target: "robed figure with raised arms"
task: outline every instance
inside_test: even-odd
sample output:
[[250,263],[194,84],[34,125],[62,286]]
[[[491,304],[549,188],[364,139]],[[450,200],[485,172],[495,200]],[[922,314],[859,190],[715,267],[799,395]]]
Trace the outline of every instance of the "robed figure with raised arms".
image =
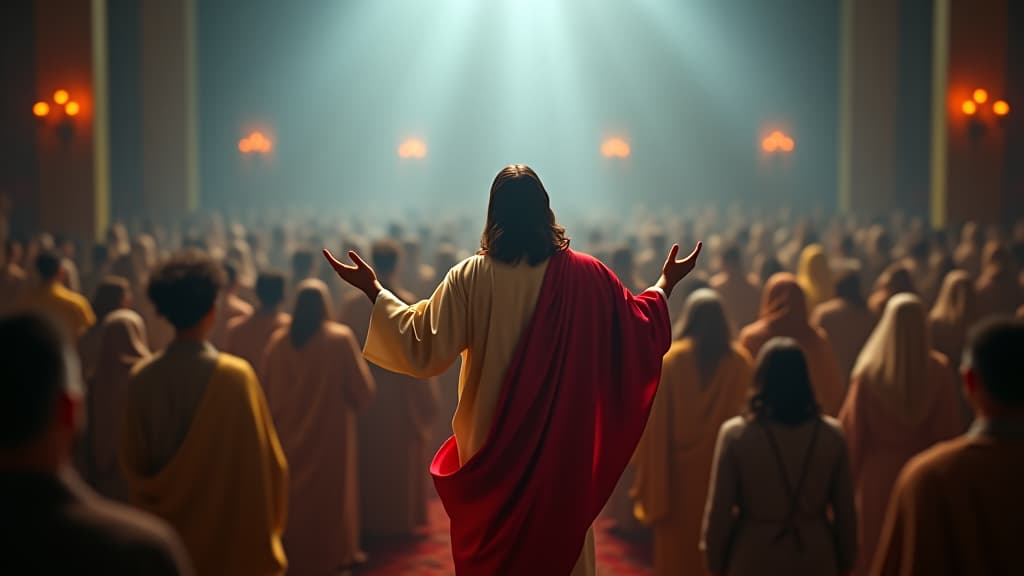
[[564,229],[557,224],[547,193],[535,172],[525,165],[505,167],[493,181],[480,251],[452,268],[430,298],[410,305],[381,287],[372,268],[351,251],[352,266],[324,253],[340,277],[365,293],[374,304],[364,352],[367,359],[387,369],[422,378],[441,374],[461,355],[460,395],[451,437],[439,448],[430,470],[451,523],[452,551],[459,576],[509,574],[594,574],[592,525],[633,453],[643,431],[659,380],[662,358],[672,340],[666,300],[676,284],[694,268],[700,245],[686,259],[677,260],[678,246],[672,248],[656,285],[635,296],[596,258],[571,250]]

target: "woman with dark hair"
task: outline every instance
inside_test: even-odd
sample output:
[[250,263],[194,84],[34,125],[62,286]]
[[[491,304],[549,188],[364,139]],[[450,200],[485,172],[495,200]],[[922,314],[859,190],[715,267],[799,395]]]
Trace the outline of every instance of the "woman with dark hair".
[[267,401],[289,469],[288,521],[283,537],[290,572],[297,574],[328,574],[366,560],[360,548],[360,524],[356,416],[369,402],[374,392],[374,381],[359,351],[355,337],[348,327],[332,321],[326,285],[314,278],[300,282],[290,326],[282,328],[272,337],[264,357],[260,378],[266,392]]
[[701,524],[707,493],[716,432],[724,422],[740,413],[752,378],[752,363],[746,351],[733,342],[730,324],[719,296],[709,288],[695,291],[687,300],[683,317],[677,326],[675,341],[664,358],[661,381],[648,424],[634,459],[636,473],[632,491],[636,517],[654,528],[654,566],[656,575],[702,574],[706,572],[704,558],[699,548]]
[[569,249],[569,240],[550,207],[549,195],[535,172],[525,165],[510,165],[499,172],[493,182],[479,253],[452,268],[430,298],[410,306],[381,286],[373,269],[353,252],[348,253],[354,265],[344,264],[323,252],[341,278],[359,289],[374,303],[364,356],[381,367],[421,378],[440,375],[462,354],[459,403],[453,421],[454,436],[441,447],[430,466],[436,487],[451,521],[453,558],[459,576],[543,572],[547,574],[594,573],[592,526],[637,446],[659,379],[662,356],[671,344],[667,299],[675,285],[695,267],[699,246],[687,259],[677,260],[678,246],[672,247],[656,286],[635,296],[598,260]]
[[859,271],[845,270],[839,273],[835,288],[835,297],[816,307],[811,317],[811,324],[822,330],[835,356],[843,386],[844,395],[854,363],[876,322],[876,318],[867,308],[861,289]]
[[956,382],[945,356],[932,350],[927,331],[925,307],[916,295],[904,293],[889,299],[882,317],[859,356],[852,374],[850,389],[839,416],[848,440],[861,529],[861,549],[859,569],[868,570],[881,531],[890,493],[900,471],[910,458],[937,442],[951,438],[963,430]]
[[748,413],[731,419],[721,427],[716,446],[704,526],[703,546],[711,574],[737,576],[771,574],[826,576],[849,573],[855,562],[857,525],[847,447],[837,420],[821,415],[815,397],[804,352],[795,340],[776,337],[763,347],[757,361]]

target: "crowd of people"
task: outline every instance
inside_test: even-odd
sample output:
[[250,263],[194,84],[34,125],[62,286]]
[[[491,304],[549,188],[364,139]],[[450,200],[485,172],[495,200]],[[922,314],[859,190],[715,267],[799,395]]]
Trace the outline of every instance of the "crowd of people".
[[[5,240],[0,269],[0,348],[5,350],[0,456],[3,499],[26,520],[47,498],[117,535],[102,545],[69,519],[54,537],[74,543],[67,554],[44,554],[40,544],[15,552],[54,567],[88,564],[155,574],[267,574],[335,574],[366,563],[363,543],[368,537],[409,538],[426,522],[430,457],[454,432],[460,443],[482,444],[487,427],[471,421],[462,405],[496,399],[459,397],[460,371],[489,370],[487,362],[434,370],[462,348],[405,351],[421,363],[400,361],[382,344],[362,352],[373,330],[374,303],[339,279],[318,253],[323,246],[368,254],[382,286],[405,303],[432,297],[451,269],[475,250],[474,231],[459,223],[374,226],[356,220],[339,227],[311,219],[246,218],[244,223],[209,215],[169,225],[112,225],[104,241],[89,247],[44,233]],[[640,291],[658,280],[671,243],[706,243],[700,266],[668,298],[675,340],[663,361],[660,385],[644,435],[605,511],[625,530],[652,529],[655,574],[929,574],[1006,573],[1015,566],[1013,532],[986,533],[1009,513],[1024,514],[1016,491],[1023,480],[1024,379],[1016,353],[1024,349],[1024,305],[1024,222],[1009,230],[966,223],[955,237],[899,215],[884,222],[722,214],[710,210],[691,221],[647,215],[629,223],[582,219],[573,246],[601,259],[631,291]],[[531,298],[521,297],[522,313],[505,310],[518,333],[529,319]],[[39,474],[48,464],[54,472],[44,485],[29,488],[20,469]],[[515,280],[495,281],[493,290],[516,291]],[[500,332],[474,334],[499,347]],[[952,566],[940,550],[964,550]],[[28,530],[14,541],[29,542],[40,534]],[[91,490],[64,468],[72,465]]]

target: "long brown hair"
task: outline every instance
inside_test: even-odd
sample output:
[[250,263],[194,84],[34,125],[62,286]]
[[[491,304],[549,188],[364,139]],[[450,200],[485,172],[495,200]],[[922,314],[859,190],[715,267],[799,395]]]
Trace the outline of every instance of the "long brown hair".
[[732,338],[730,324],[720,298],[715,292],[709,289],[698,289],[687,298],[682,319],[676,328],[676,339],[690,338],[694,344],[696,355],[696,367],[700,383],[703,388],[710,382],[722,361],[730,351]]
[[748,414],[754,418],[767,420],[789,426],[797,426],[812,419],[821,413],[815,397],[804,352],[794,339],[778,337],[770,340],[763,346],[757,358],[754,377],[754,384],[748,406]]
[[492,183],[486,223],[481,239],[479,254],[490,256],[504,263],[514,264],[525,258],[530,265],[536,265],[569,246],[569,238],[565,236],[565,228],[557,224],[554,213],[550,208],[550,199],[538,175],[528,165],[515,164],[506,167],[499,172]]
[[327,295],[327,289],[324,283],[316,279],[307,279],[299,284],[289,332],[289,337],[293,346],[297,349],[301,348],[320,331],[324,323],[331,319],[331,310]]

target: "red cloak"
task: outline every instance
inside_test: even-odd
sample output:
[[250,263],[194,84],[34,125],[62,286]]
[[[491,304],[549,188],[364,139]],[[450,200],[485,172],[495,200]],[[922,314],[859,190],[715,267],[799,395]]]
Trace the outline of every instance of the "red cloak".
[[660,377],[662,357],[672,343],[667,304],[661,294],[651,290],[634,297],[605,266],[590,256],[567,250],[551,257],[531,321],[522,337],[505,378],[489,436],[479,451],[461,468],[454,436],[442,445],[430,466],[434,482],[451,522],[452,551],[459,576],[483,576],[537,574],[565,575],[571,572],[580,555],[588,529],[608,499],[634,451],[645,426]]

